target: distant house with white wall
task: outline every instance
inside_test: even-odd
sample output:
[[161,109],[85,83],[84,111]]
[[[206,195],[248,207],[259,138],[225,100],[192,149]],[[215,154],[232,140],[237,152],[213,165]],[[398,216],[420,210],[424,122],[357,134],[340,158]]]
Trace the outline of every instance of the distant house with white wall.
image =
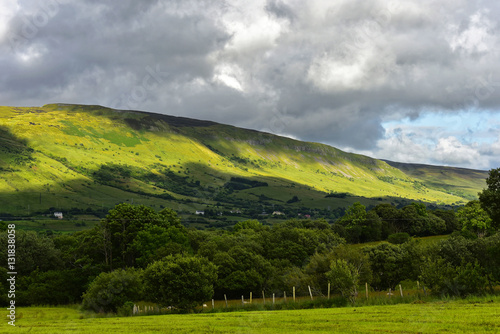
[[198,210],[194,213],[197,215],[204,215],[205,214],[204,211],[198,211]]
[[63,213],[61,212],[54,212],[54,217],[58,218],[59,219],[63,219]]

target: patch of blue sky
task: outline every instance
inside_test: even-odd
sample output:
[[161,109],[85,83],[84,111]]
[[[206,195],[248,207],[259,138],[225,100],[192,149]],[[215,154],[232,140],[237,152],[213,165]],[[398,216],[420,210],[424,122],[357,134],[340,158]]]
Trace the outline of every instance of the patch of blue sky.
[[426,133],[435,138],[419,138],[420,142],[437,140],[436,136],[441,138],[446,137],[453,136],[465,144],[470,144],[474,143],[481,144],[491,144],[498,140],[500,129],[500,111],[461,111],[456,113],[432,112],[422,112],[417,118],[413,119],[408,117],[398,120],[393,119],[382,123],[387,134],[394,132],[395,129],[399,128],[403,129],[407,136],[411,133],[420,134]]

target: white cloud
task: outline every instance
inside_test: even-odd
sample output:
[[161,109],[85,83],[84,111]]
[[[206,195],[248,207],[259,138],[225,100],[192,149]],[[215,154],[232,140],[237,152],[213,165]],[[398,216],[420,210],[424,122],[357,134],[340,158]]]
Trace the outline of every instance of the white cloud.
[[3,0],[0,4],[0,41],[5,39],[9,29],[9,22],[16,14],[20,7],[17,0]]
[[243,92],[244,90],[240,82],[237,78],[238,76],[241,77],[242,73],[241,69],[237,68],[236,66],[232,66],[227,64],[222,64],[215,67],[214,72],[215,72],[214,76],[214,80],[239,91]]
[[469,16],[467,29],[461,31],[459,26],[453,23],[450,27],[452,34],[450,41],[450,45],[453,50],[462,49],[469,53],[478,52],[485,52],[491,49],[495,42],[495,38],[494,33],[495,23],[488,19],[481,10]]
[[480,153],[479,153],[477,144],[466,145],[460,142],[456,137],[451,136],[444,138],[439,138],[437,144],[433,153],[431,154],[436,161],[444,161],[451,165],[457,165],[478,166],[483,167],[487,166],[487,161],[481,157]]
[[243,1],[231,2],[231,6],[227,7],[221,18],[223,24],[227,33],[232,37],[226,44],[222,53],[223,57],[231,57],[236,60],[257,55],[261,56],[264,53],[275,46],[277,40],[283,31],[287,29],[287,22],[284,20],[278,20],[270,16],[266,11],[266,1],[261,0],[259,1]]
[[366,152],[369,155],[393,161],[412,163],[421,163],[438,164],[452,166],[457,166],[475,169],[486,169],[495,164],[498,156],[495,151],[494,147],[499,146],[500,140],[493,144],[486,143],[480,144],[476,142],[467,142],[449,134],[443,124],[431,127],[417,126],[410,124],[386,129],[385,137],[377,142],[377,150]]

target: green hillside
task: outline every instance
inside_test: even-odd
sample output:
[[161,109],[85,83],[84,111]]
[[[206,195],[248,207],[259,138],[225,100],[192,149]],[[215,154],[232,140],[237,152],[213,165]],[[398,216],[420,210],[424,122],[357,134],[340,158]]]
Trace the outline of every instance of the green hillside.
[[384,160],[390,165],[402,171],[409,176],[418,181],[425,183],[427,187],[440,191],[460,196],[469,200],[473,200],[477,199],[479,193],[486,187],[485,180],[488,176],[488,171],[474,170],[462,168],[437,166],[421,164],[412,164],[395,162]]
[[475,196],[485,185],[486,172],[438,167],[410,170],[357,154],[346,153],[327,145],[299,141],[274,135],[211,122],[135,111],[122,111],[96,106],[52,104],[41,107],[21,108],[0,106],[0,213],[21,216],[48,210],[67,210],[74,208],[104,211],[122,201],[169,207],[185,214],[217,205],[217,210],[244,211],[303,210],[307,208],[327,212],[346,207],[355,201],[361,201],[368,205],[383,202],[402,203],[406,200],[419,201],[443,205],[462,205]]

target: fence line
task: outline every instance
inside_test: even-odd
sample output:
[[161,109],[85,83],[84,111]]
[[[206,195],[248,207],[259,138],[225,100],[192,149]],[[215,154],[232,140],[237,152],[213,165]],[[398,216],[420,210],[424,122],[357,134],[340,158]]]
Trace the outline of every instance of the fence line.
[[[321,293],[314,296],[313,290],[308,284],[307,288],[309,295],[296,296],[296,286],[292,287],[293,299],[287,299],[286,289],[282,297],[278,297],[273,291],[272,296],[272,304],[266,303],[266,293],[262,290],[262,298],[257,299],[253,299],[253,292],[249,292],[249,299],[245,301],[245,295],[241,295],[241,300],[228,300],[226,293],[223,300],[217,301],[214,299],[211,300],[211,311],[215,311],[218,309],[228,309],[233,307],[240,308],[251,307],[255,308],[262,304],[265,308],[273,308],[280,304],[284,304],[310,302],[320,302],[329,300],[333,297],[341,297],[341,294],[331,294],[333,288],[329,282],[326,296]],[[420,299],[422,290],[425,296],[427,296],[427,292],[424,286],[417,281],[416,289],[404,290],[401,284],[398,285],[399,289],[400,298],[391,298],[394,294],[392,287],[385,291],[378,291],[370,290],[368,283],[365,283],[365,299],[357,299],[357,292],[353,295],[351,300],[368,301],[371,299],[376,300],[381,300],[385,299],[391,303],[398,303],[398,300],[402,300],[408,298],[415,298]],[[151,314],[156,314],[174,311],[175,307],[167,307],[161,308],[156,305],[142,305],[133,304],[132,315]],[[202,305],[202,310],[210,310],[206,303]],[[326,305],[335,305],[330,302]]]

